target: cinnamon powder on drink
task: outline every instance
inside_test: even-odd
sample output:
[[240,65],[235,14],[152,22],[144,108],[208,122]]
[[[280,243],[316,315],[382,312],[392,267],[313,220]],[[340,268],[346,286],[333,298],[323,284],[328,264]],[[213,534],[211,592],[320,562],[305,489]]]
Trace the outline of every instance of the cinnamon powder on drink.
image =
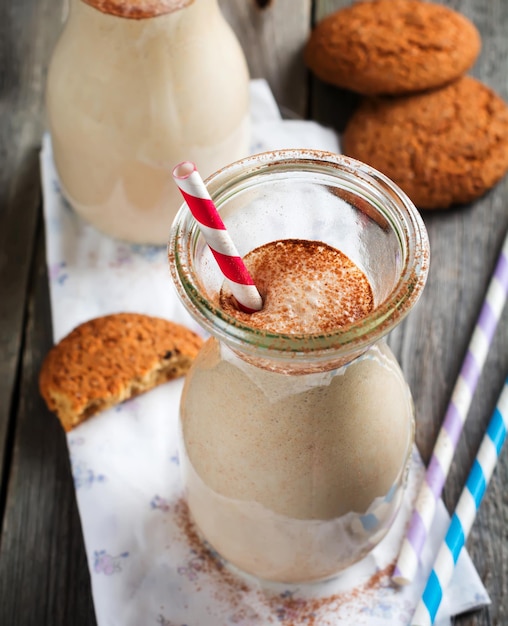
[[374,308],[374,298],[371,286],[363,271],[341,251],[323,242],[298,239],[284,239],[265,244],[249,252],[243,260],[263,300],[263,309],[253,313],[240,312],[235,301],[227,286],[223,287],[220,296],[220,306],[229,314],[251,327],[270,332],[289,334],[312,334],[330,333],[344,328],[366,317]]

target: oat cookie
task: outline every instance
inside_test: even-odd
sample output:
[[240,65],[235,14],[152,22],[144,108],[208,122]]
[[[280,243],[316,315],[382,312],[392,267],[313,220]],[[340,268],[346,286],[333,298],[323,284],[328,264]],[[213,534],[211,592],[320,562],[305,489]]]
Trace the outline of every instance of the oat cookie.
[[465,16],[445,6],[420,0],[368,0],[357,2],[326,17],[318,23],[309,38],[304,52],[306,64],[323,81],[366,95],[392,94],[399,95],[438,87],[459,78],[472,66],[479,54],[481,42],[478,30]]
[[49,409],[56,413],[66,431],[99,412],[163,383],[186,373],[202,344],[202,339],[185,327],[160,318],[131,313],[119,313],[90,320],[80,325],[53,347],[45,358],[39,377],[40,391]]
[[508,106],[495,92],[477,80],[466,76],[444,88],[425,93],[399,98],[366,98],[349,121],[344,133],[342,142],[344,153],[368,164],[384,173],[402,188],[420,209],[443,209],[453,205],[469,203],[482,195],[499,181],[508,169]]

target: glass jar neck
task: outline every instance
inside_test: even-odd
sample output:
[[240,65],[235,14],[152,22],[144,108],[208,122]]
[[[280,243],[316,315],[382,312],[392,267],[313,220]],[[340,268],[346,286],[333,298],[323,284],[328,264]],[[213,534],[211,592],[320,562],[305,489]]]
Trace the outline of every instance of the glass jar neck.
[[170,268],[180,297],[190,313],[205,329],[247,361],[273,371],[306,373],[337,368],[356,358],[402,321],[420,297],[428,274],[429,246],[426,230],[420,215],[405,194],[386,177],[370,167],[344,156],[309,150],[283,150],[253,156],[228,166],[207,179],[207,187],[241,255],[260,245],[280,239],[310,239],[324,242],[344,252],[365,274],[373,289],[375,308],[369,315],[347,326],[327,333],[287,334],[261,330],[239,321],[221,309],[218,299],[223,279],[194,219],[184,204],[173,225],[169,247]]

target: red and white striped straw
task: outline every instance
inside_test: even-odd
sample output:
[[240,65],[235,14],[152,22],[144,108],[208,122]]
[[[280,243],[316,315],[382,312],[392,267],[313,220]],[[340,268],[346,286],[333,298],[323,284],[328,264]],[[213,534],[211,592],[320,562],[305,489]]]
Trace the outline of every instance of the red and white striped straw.
[[232,293],[241,309],[245,312],[252,313],[260,310],[263,305],[263,301],[228,232],[218,212],[194,163],[186,161],[177,165],[173,170],[173,177],[183,196],[192,214],[198,223],[202,234],[228,283]]

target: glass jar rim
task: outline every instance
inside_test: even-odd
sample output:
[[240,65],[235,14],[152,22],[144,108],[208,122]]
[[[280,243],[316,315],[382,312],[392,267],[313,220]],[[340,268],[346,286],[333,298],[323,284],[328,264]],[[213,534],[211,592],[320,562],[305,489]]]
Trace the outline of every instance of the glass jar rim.
[[236,351],[277,360],[322,361],[358,354],[389,332],[402,321],[419,299],[427,279],[430,256],[428,236],[422,217],[406,194],[384,174],[365,164],[344,155],[312,149],[285,149],[256,154],[230,164],[211,175],[205,181],[207,188],[219,211],[222,205],[234,192],[238,185],[246,185],[260,176],[281,171],[319,172],[356,183],[355,191],[372,203],[396,234],[402,254],[400,275],[389,295],[367,316],[345,327],[329,332],[299,334],[279,333],[252,327],[227,314],[203,292],[198,278],[193,271],[192,252],[200,233],[198,224],[185,203],[181,206],[172,225],[168,249],[171,274],[181,300],[189,312],[204,329],[223,341]]

